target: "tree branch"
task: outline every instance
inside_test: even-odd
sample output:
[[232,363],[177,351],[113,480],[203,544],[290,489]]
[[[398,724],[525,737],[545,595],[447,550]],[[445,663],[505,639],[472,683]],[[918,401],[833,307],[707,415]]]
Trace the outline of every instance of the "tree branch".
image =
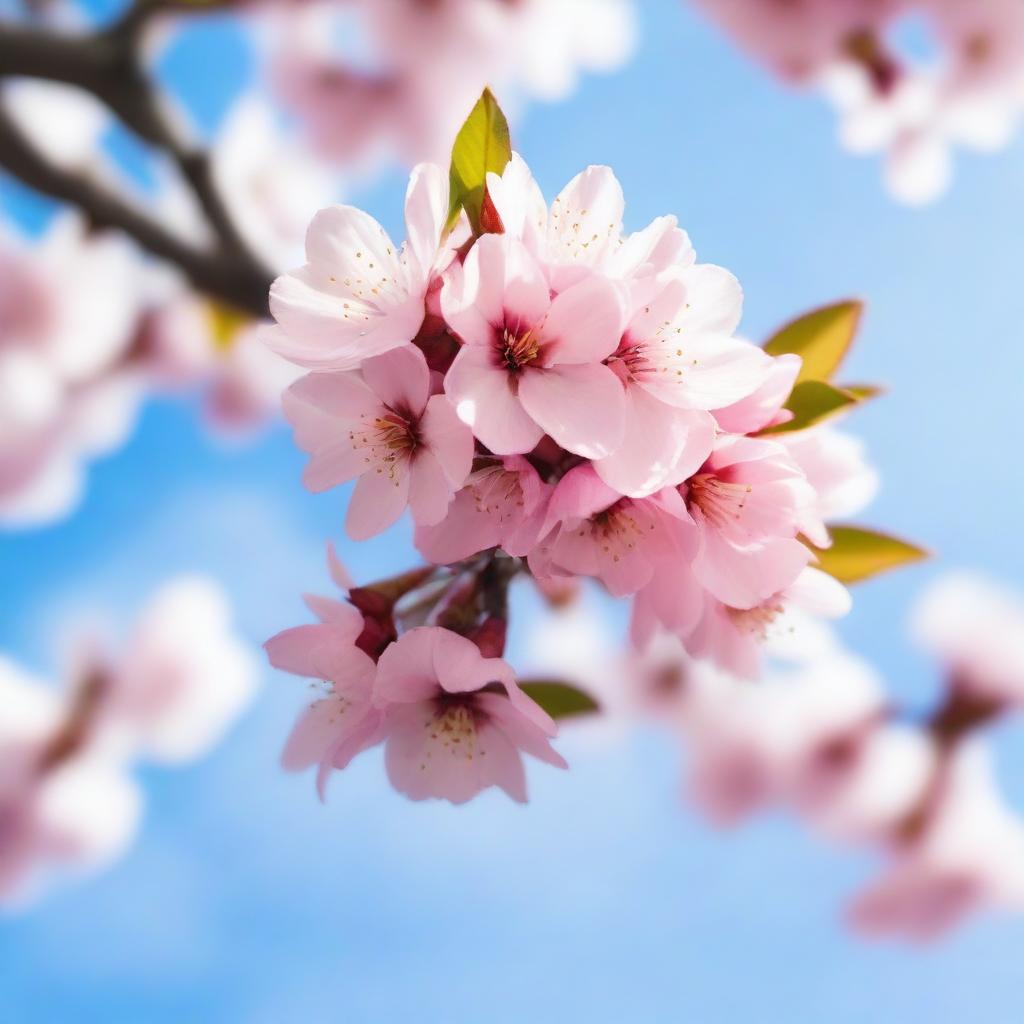
[[90,178],[52,165],[36,151],[5,112],[0,109],[0,167],[39,192],[79,208],[98,226],[120,229],[154,255],[178,266],[197,289],[259,317],[266,317],[270,275],[243,261],[234,260],[220,251],[206,251],[194,248]]
[[141,32],[155,14],[187,8],[177,0],[138,0],[118,22],[108,28],[86,36],[64,36],[21,25],[0,25],[0,77],[30,77],[74,86],[92,94],[141,139],[167,154],[175,163],[200,206],[217,242],[214,251],[196,250],[91,180],[49,164],[31,145],[8,116],[0,113],[0,164],[29,186],[83,209],[95,222],[123,230],[155,255],[179,265],[196,287],[258,316],[266,316],[271,273],[254,257],[235,225],[216,187],[209,155],[180,134],[138,55]]

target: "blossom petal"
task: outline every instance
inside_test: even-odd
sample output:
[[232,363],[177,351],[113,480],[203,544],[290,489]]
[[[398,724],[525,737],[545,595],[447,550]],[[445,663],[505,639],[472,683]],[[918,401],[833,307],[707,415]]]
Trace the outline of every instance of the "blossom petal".
[[452,498],[453,490],[438,459],[429,449],[424,448],[417,451],[410,461],[408,501],[413,520],[418,524],[433,525],[441,521],[445,516]]
[[642,388],[632,387],[627,390],[627,408],[625,433],[622,444],[612,453],[594,464],[597,472],[606,483],[620,493],[632,497],[645,497],[668,485],[681,483],[699,469],[711,452],[715,436],[715,423],[708,413],[677,409],[662,402]]
[[[564,448],[585,458],[598,459],[607,456],[621,444],[625,433],[626,402],[622,385],[613,371],[601,364],[562,365],[548,369],[533,369],[523,374],[519,386],[519,398],[524,409],[540,427]],[[486,444],[486,438],[477,433]]]
[[724,538],[717,529],[703,527],[702,532],[702,543],[693,564],[693,572],[714,596],[731,607],[749,609],[787,588],[806,565],[810,555],[809,549],[796,540],[782,539],[751,547],[738,547]]
[[346,531],[353,540],[365,540],[382,532],[392,525],[400,518],[408,503],[409,485],[409,469],[408,460],[391,463],[389,468],[379,467],[360,476],[350,501],[346,517]]
[[437,459],[453,489],[461,487],[471,471],[474,451],[473,434],[458,416],[452,404],[445,395],[434,395],[427,403],[420,425],[420,434],[423,442]]
[[590,166],[571,180],[553,202],[548,225],[548,243],[550,259],[560,263],[576,263],[593,265],[601,261],[612,248],[618,244],[622,231],[622,219],[625,204],[621,186],[610,168],[603,166]]
[[437,257],[440,241],[448,215],[449,185],[447,176],[441,168],[431,163],[422,163],[415,166],[411,173],[405,201],[405,219],[410,255],[416,262],[420,273],[424,279],[428,278]]
[[381,402],[397,412],[416,418],[422,414],[428,399],[430,387],[430,372],[422,352],[413,346],[404,346],[367,360],[362,366],[362,375],[366,383],[379,398]]
[[436,644],[436,634],[443,631],[435,627],[417,627],[405,633],[382,653],[378,661],[373,701],[379,706],[386,707],[391,704],[424,701],[437,694],[440,690],[435,668],[434,652]]
[[620,296],[612,283],[598,276],[589,276],[561,293],[554,299],[543,325],[542,332],[545,347],[546,365],[585,363],[599,363],[615,351],[621,339],[624,313]]
[[267,338],[281,356],[309,368],[348,370],[357,368],[363,360],[412,340],[423,320],[426,281],[418,278],[410,283],[408,268],[403,265],[394,244],[374,218],[352,207],[336,206],[318,212],[307,231],[307,265],[279,277],[271,287],[270,310],[285,333],[275,332]]
[[445,388],[459,418],[473,429],[473,433],[492,452],[503,455],[521,454],[532,451],[545,432],[528,414],[511,388],[508,374],[492,364],[490,353],[477,346],[466,346],[459,352],[445,379]]
[[665,342],[669,351],[661,363],[669,372],[654,376],[645,386],[664,402],[684,408],[707,410],[723,408],[755,393],[766,381],[772,368],[772,359],[759,348],[751,343],[724,335],[695,334],[684,332],[677,342]]
[[283,393],[282,404],[284,415],[294,428],[296,442],[304,451],[312,451],[340,429],[341,425],[357,422],[363,417],[377,415],[381,407],[380,400],[358,375],[353,373],[322,372],[308,374],[296,381]]

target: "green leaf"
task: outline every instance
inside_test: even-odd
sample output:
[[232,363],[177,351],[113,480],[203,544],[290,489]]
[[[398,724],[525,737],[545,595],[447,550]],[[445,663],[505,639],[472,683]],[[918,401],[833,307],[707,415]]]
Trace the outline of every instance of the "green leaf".
[[449,227],[458,219],[460,209],[465,209],[475,233],[480,233],[480,223],[485,194],[487,173],[492,172],[501,175],[511,157],[511,145],[508,122],[490,90],[486,88],[457,135],[453,148],[450,172],[450,192]]
[[784,407],[793,413],[793,418],[787,422],[765,429],[762,434],[775,434],[803,430],[815,425],[849,407],[858,404],[859,399],[851,393],[821,381],[802,381],[795,386]]
[[521,689],[525,692],[553,718],[557,720],[600,711],[598,703],[587,693],[570,684],[561,681],[539,680],[520,681]]
[[764,346],[766,353],[776,356],[792,352],[802,357],[803,364],[797,381],[829,381],[841,363],[854,339],[864,305],[854,299],[819,308],[792,321],[775,334]]
[[931,556],[924,549],[895,537],[853,526],[830,526],[829,531],[833,542],[831,547],[822,550],[809,544],[818,559],[817,567],[843,583],[850,584],[860,582],[887,571],[923,560]]
[[868,401],[884,394],[885,388],[875,385],[864,385],[860,384],[850,385],[841,385],[841,390],[847,394],[851,395],[860,402]]

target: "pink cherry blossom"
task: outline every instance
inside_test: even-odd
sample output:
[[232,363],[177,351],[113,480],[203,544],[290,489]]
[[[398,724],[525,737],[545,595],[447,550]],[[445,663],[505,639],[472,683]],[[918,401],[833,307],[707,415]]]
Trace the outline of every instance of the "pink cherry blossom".
[[1018,707],[1024,704],[1024,602],[1019,594],[977,575],[959,573],[940,578],[923,595],[913,615],[912,628],[920,644],[939,659],[953,688],[966,696]]
[[[686,233],[679,228],[675,216],[659,216],[645,228],[625,237],[623,233],[624,197],[620,184],[609,166],[590,166],[573,178],[556,197],[549,210],[540,189],[523,159],[514,152],[501,176],[492,173],[487,176],[488,194],[506,235],[522,241],[532,254],[548,266],[553,285],[560,290],[579,280],[588,267],[616,280],[652,280],[671,267],[680,270],[693,266],[696,256]],[[739,291],[728,287],[714,296],[726,300],[716,311],[714,303],[704,302],[705,313],[718,314],[722,321],[739,315]]]
[[955,88],[974,95],[995,93],[1020,97],[1024,82],[1024,12],[1011,0],[978,0],[968,5],[951,0],[924,0],[923,5],[928,11],[935,26],[939,45],[949,60],[949,77]]
[[802,366],[802,358],[793,354],[785,354],[772,359],[764,382],[747,396],[728,406],[714,411],[715,418],[721,430],[736,434],[753,434],[765,428],[788,420],[792,416],[783,407],[791,393]]
[[[342,6],[319,2],[289,8],[273,16],[265,34],[278,93],[308,127],[314,145],[328,157],[348,163],[395,155],[405,161],[445,158],[463,118],[488,83],[503,91],[555,101],[571,92],[581,71],[603,71],[619,66],[632,51],[635,34],[631,0],[465,0],[357,0]],[[346,46],[337,40],[358,37],[362,46]],[[344,34],[339,32],[338,18],[344,18]]]
[[813,506],[801,523],[801,530],[817,547],[829,547],[830,541],[824,523],[833,520],[844,520],[861,512],[876,496],[880,483],[877,471],[867,462],[864,444],[858,439],[826,424],[809,430],[782,433],[775,436],[805,475],[815,494]]
[[[662,625],[679,633],[685,638],[687,647],[695,657],[708,658],[722,669],[740,678],[755,679],[760,675],[763,659],[768,655],[801,662],[830,648],[829,630],[820,620],[841,618],[851,609],[851,597],[845,587],[827,574],[808,566],[802,569],[792,583],[779,592],[748,609],[729,606],[707,592],[699,600],[687,593],[678,607],[691,610],[697,600],[701,609],[687,630],[687,618],[677,615],[675,619],[656,612],[667,600],[663,595],[653,614]],[[651,626],[638,624],[634,628],[642,638]],[[638,616],[645,614],[645,604],[638,599]],[[674,592],[663,582],[670,595]]]
[[306,239],[306,264],[278,278],[271,289],[270,306],[280,328],[266,333],[265,340],[279,354],[303,367],[321,370],[350,370],[358,368],[364,360],[404,345],[415,337],[423,321],[427,293],[433,279],[451,259],[457,237],[443,242],[448,212],[448,178],[436,165],[424,164],[414,168],[406,198],[406,225],[409,241],[400,249],[373,218],[352,206],[334,206],[320,211],[310,224]]
[[692,522],[677,492],[670,488],[644,499],[625,498],[605,484],[591,465],[581,465],[569,471],[560,481],[551,497],[541,545],[531,553],[530,564],[535,575],[568,574],[592,576],[601,580],[613,595],[622,596],[634,593],[649,582],[659,564],[680,565],[692,551],[696,540]]
[[901,845],[879,879],[865,888],[852,903],[849,916],[854,927],[870,936],[903,936],[919,942],[936,938],[963,920],[968,913],[979,910],[1024,910],[1024,825],[1005,805],[993,781],[990,761],[984,748],[969,742],[958,751],[945,776],[937,804],[923,827]]
[[53,869],[80,871],[100,867],[121,853],[134,834],[142,802],[131,772],[139,760],[181,763],[201,756],[223,736],[252,694],[255,672],[251,654],[232,633],[225,599],[213,584],[200,578],[183,578],[167,585],[146,605],[121,650],[104,643],[93,627],[58,688],[35,680],[0,658],[0,828],[0,902],[23,899]]
[[715,437],[715,421],[706,410],[727,406],[752,393],[764,382],[772,362],[759,348],[731,337],[740,317],[742,297],[738,283],[727,271],[708,265],[695,265],[670,275],[653,298],[644,298],[630,321],[618,347],[608,363],[621,380],[627,396],[626,435],[620,447],[596,463],[596,470],[609,485],[632,497],[642,497],[670,484],[678,484],[694,473],[710,455]]
[[374,662],[356,643],[364,627],[362,615],[351,605],[317,598],[314,606],[326,617],[321,623],[284,630],[265,644],[271,665],[294,674],[318,680],[324,691],[299,717],[282,753],[282,764],[289,771],[299,771],[313,765],[321,765],[321,788],[332,765],[342,767],[359,752],[371,744],[381,715],[372,707],[372,692],[376,669]]
[[[802,87],[820,89],[835,106],[840,122],[839,136],[845,148],[856,153],[883,153],[886,186],[896,199],[914,206],[932,202],[946,190],[952,177],[952,148],[958,145],[985,152],[1006,146],[1017,126],[1024,99],[1024,15],[1015,0],[803,0],[794,4],[771,0],[697,0],[739,43],[780,77]],[[933,43],[933,55],[923,58],[894,28],[907,16],[916,18]]]
[[827,66],[841,57],[853,39],[883,25],[888,17],[905,6],[904,0],[803,0],[797,3],[781,3],[774,0],[697,0],[698,5],[721,24],[741,45],[783,78],[805,82],[811,80]]
[[719,441],[707,464],[684,485],[687,506],[697,527],[699,547],[693,562],[693,574],[717,599],[735,608],[752,608],[791,584],[810,558],[809,551],[796,538],[803,517],[815,496],[804,475],[781,445],[768,440],[726,436]]
[[123,240],[107,235],[87,236],[81,222],[72,215],[58,217],[34,247],[13,233],[0,236],[0,372],[0,522],[16,525],[50,521],[68,512],[83,491],[83,464],[120,444],[134,421],[141,381],[124,364],[138,316],[137,298],[123,301],[123,295],[135,297],[138,284],[134,254]]
[[0,904],[22,903],[33,895],[45,876],[58,867],[81,871],[97,869],[116,856],[133,836],[140,812],[139,792],[103,747],[83,749],[58,762],[59,747],[54,742],[62,727],[62,704],[55,691],[0,657],[0,702],[5,710],[0,723]]
[[557,729],[550,717],[519,688],[511,668],[501,659],[483,657],[472,642],[446,629],[424,627],[410,630],[380,656],[373,700],[383,714],[382,728],[388,776],[395,788],[413,799],[439,798],[462,804],[490,786],[498,786],[517,802],[526,802],[526,785],[521,753],[527,753],[559,768],[567,764],[549,745]]
[[727,825],[771,804],[800,804],[846,766],[831,754],[843,743],[854,741],[872,725],[882,709],[883,695],[879,680],[865,664],[835,648],[825,656],[794,671],[778,673],[755,685],[703,668],[691,674],[690,697],[685,706],[683,728],[691,752],[688,789],[699,806],[716,821]]
[[441,298],[445,318],[464,343],[445,379],[445,388],[462,420],[471,426],[478,439],[496,455],[528,453],[546,433],[567,450],[588,458],[602,458],[621,444],[625,428],[625,398],[616,374],[602,362],[618,347],[622,324],[622,302],[613,285],[598,275],[587,275],[553,298],[544,270],[521,242],[503,235],[485,235],[477,241],[461,269],[446,282]]
[[225,596],[212,582],[200,577],[183,577],[165,585],[147,602],[134,626],[127,645],[112,669],[106,714],[117,718],[119,730],[131,730],[132,740],[149,759],[172,762],[193,761],[216,745],[250,700],[255,688],[256,668],[250,651],[232,634],[229,605]]
[[348,532],[355,540],[370,537],[396,522],[408,504],[416,522],[430,525],[444,518],[453,494],[460,488],[471,470],[474,439],[444,395],[430,395],[430,373],[422,353],[411,346],[368,359],[358,373],[311,373],[290,387],[284,398],[284,413],[294,427],[297,444],[312,455],[303,479],[311,490],[321,491],[358,477],[346,520]]
[[[293,728],[282,754],[282,767],[291,772],[318,765],[318,788],[322,798],[332,769],[344,767],[356,754],[379,742],[380,713],[371,702],[376,671],[375,656],[380,645],[389,643],[393,636],[383,636],[378,624],[370,623],[352,603],[309,594],[305,602],[319,619],[317,623],[293,627],[277,634],[264,644],[271,666],[316,681],[317,698],[304,709]],[[352,584],[333,547],[328,546],[328,564],[333,583],[346,592]]]
[[799,783],[795,801],[816,831],[833,840],[888,846],[892,838],[926,801],[938,767],[938,750],[928,734],[915,726],[891,722],[868,728],[855,728],[837,734],[819,749]]
[[48,774],[44,780],[27,779],[21,774],[26,768],[11,763],[12,752],[0,752],[0,871],[0,903],[22,904],[33,897],[46,876],[59,868],[81,873],[99,870],[122,853],[134,836],[141,811],[141,800],[137,787],[123,774],[118,765],[101,758],[80,758],[66,762]]
[[474,470],[456,495],[445,517],[438,524],[417,526],[415,542],[419,552],[435,564],[451,564],[493,547],[500,547],[509,555],[525,557],[537,542],[547,511],[547,502],[552,488],[542,482],[535,468],[522,456],[508,456],[501,459],[487,460]]

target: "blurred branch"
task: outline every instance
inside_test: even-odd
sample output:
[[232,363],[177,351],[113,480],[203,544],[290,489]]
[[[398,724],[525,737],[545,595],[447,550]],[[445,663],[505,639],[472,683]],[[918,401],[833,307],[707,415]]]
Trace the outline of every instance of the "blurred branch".
[[32,146],[9,117],[0,114],[0,165],[31,187],[83,209],[96,223],[121,229],[155,255],[179,265],[196,287],[259,316],[265,316],[271,275],[246,246],[214,183],[209,154],[182,136],[157,88],[141,61],[141,35],[150,18],[161,12],[204,9],[199,5],[180,3],[175,0],[141,0],[110,27],[88,35],[69,36],[20,25],[0,24],[0,77],[27,77],[61,83],[82,89],[96,97],[136,135],[171,158],[196,199],[217,241],[213,251],[197,250],[183,243],[161,226],[83,176],[49,164]]
[[260,317],[266,315],[270,276],[261,270],[233,259],[219,250],[207,251],[191,246],[89,177],[51,165],[35,150],[6,113],[0,110],[0,167],[41,193],[77,207],[97,226],[116,228],[130,236],[151,253],[176,265],[185,273],[197,289]]

